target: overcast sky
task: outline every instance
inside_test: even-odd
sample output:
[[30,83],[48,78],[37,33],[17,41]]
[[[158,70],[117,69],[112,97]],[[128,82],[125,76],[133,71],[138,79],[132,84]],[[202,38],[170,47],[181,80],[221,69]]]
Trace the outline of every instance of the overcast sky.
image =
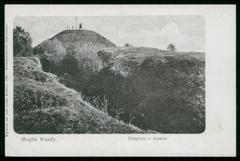
[[[174,43],[178,51],[204,51],[205,37],[205,29],[204,18],[197,16],[122,16],[100,16],[90,17],[84,16],[86,17],[77,17],[79,23],[80,21],[83,25],[83,29],[93,30],[105,37],[114,43],[119,46],[123,46],[125,43],[129,43],[135,46],[156,47],[154,48],[165,49],[169,43]],[[67,29],[67,25],[70,28],[75,27],[75,21],[76,17],[17,17],[14,21],[14,26],[20,26],[30,33],[33,39],[33,47],[37,45],[43,41],[53,36],[62,31]]]

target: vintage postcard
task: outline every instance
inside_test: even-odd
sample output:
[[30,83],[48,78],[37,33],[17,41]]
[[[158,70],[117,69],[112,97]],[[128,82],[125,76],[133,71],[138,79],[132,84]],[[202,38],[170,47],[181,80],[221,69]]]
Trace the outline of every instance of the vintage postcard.
[[236,156],[236,151],[236,68],[236,10],[234,5],[193,5],[23,5],[5,5],[5,12],[5,108],[5,124],[6,156]]

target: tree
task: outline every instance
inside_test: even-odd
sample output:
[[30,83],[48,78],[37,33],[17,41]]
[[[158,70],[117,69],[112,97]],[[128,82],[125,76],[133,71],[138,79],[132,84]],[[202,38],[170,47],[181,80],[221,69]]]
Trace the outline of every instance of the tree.
[[132,47],[133,45],[129,43],[127,43],[123,46],[128,47]]
[[171,44],[168,45],[167,48],[168,51],[176,51],[176,49],[175,45],[171,43]]
[[13,48],[14,56],[18,57],[21,56],[31,56],[33,53],[32,46],[31,48],[32,43],[32,39],[29,33],[24,30],[24,29],[19,26],[16,26],[13,31]]

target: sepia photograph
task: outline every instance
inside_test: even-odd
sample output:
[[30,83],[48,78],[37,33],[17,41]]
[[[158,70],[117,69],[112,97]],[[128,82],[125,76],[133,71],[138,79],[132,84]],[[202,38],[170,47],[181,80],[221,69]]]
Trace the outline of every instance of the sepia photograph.
[[21,134],[96,133],[202,133],[205,128],[205,58],[204,45],[205,39],[204,18],[200,16],[190,16],[121,16],[55,17],[15,17],[14,22],[13,34],[14,74],[14,131]]

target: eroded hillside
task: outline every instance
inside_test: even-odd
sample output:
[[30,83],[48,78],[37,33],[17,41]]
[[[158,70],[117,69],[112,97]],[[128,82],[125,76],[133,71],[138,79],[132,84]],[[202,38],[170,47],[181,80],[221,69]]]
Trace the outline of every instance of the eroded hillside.
[[119,118],[125,121],[131,120],[134,125],[144,129],[150,129],[164,133],[200,133],[204,131],[205,127],[205,64],[204,53],[189,53],[169,52],[151,48],[133,47],[127,48],[110,48],[97,52],[102,61],[104,68],[88,81],[87,87],[82,91],[91,102],[95,102],[97,97],[101,103],[104,100],[103,95],[107,99],[110,107],[109,112],[112,115],[119,115]]
[[56,75],[42,71],[42,66],[39,59],[36,57],[15,57],[14,60],[14,130],[18,133],[24,134],[25,133],[29,134],[44,133],[50,134],[51,133],[142,133],[143,131],[136,127],[118,120],[99,110],[82,100],[81,95],[76,91],[65,86],[57,81],[58,79]]
[[33,52],[40,57],[44,71],[56,74],[62,84],[75,90],[82,93],[82,97],[85,101],[89,102],[96,108],[107,113],[113,117],[136,126],[142,129],[149,129],[163,133],[200,133],[204,131],[205,127],[205,53],[167,51],[154,48],[140,47],[117,47],[112,43],[100,35],[94,32],[86,30],[73,30],[69,31],[64,31],[38,45]]

